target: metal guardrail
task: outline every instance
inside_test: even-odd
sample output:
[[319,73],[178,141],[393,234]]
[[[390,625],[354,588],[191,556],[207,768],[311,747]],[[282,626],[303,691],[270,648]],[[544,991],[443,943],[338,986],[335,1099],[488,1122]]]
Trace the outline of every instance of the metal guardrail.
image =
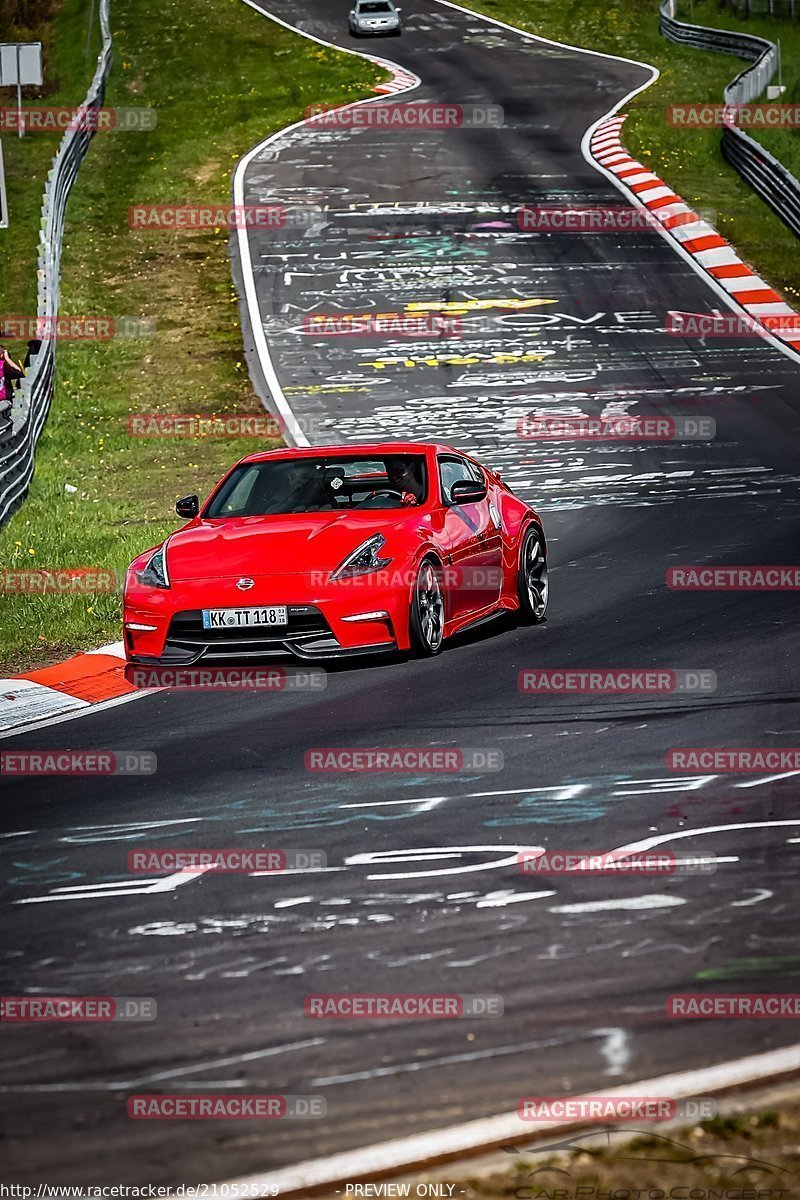
[[[56,340],[51,336],[44,339],[12,404],[10,418],[0,416],[0,525],[7,521],[23,501],[33,475],[35,448],[48,414],[53,394],[55,374]],[[67,200],[94,131],[76,127],[65,132],[55,156],[44,189],[37,271],[37,317],[43,319],[46,329],[53,327],[59,311],[61,251]],[[93,78],[83,104],[85,109],[98,109],[102,104],[111,63],[112,43],[109,20],[111,0],[100,0],[99,11],[102,46]]]
[[[780,51],[778,46],[767,39],[751,35],[687,24],[676,19],[677,0],[662,0],[660,7],[660,32],[667,40],[701,49],[732,54],[751,61],[752,65],[740,72],[724,90],[723,99],[725,106],[751,103],[761,95],[774,76],[780,65]],[[722,127],[721,149],[723,156],[796,236],[800,238],[800,181],[758,142],[733,123],[725,123]]]

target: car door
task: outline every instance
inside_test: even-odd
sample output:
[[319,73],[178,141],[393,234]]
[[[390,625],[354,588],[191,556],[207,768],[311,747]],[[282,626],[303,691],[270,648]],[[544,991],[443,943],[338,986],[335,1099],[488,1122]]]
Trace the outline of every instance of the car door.
[[481,550],[481,563],[486,584],[483,595],[487,606],[493,605],[498,601],[502,591],[503,579],[503,533],[501,521],[501,514],[497,487],[486,472],[477,463],[468,461],[468,465],[473,470],[475,477],[487,486],[487,496],[483,504],[487,518]]
[[499,523],[491,509],[489,497],[477,503],[453,504],[451,496],[452,485],[459,480],[488,482],[478,466],[457,455],[439,455],[437,460],[441,498],[444,507],[443,536],[446,575],[445,580],[449,601],[449,616],[456,618],[478,613],[495,603],[500,592],[501,542]]

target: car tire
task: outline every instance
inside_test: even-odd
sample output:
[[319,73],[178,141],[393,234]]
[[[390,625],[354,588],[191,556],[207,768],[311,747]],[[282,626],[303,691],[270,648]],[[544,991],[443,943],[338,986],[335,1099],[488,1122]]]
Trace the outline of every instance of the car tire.
[[409,628],[412,653],[417,657],[431,657],[438,654],[442,650],[445,613],[445,601],[441,571],[434,559],[426,558],[420,565],[414,585],[411,601]]
[[547,560],[542,532],[536,525],[529,525],[524,535],[520,551],[517,578],[520,620],[526,624],[539,624],[545,620],[549,593]]

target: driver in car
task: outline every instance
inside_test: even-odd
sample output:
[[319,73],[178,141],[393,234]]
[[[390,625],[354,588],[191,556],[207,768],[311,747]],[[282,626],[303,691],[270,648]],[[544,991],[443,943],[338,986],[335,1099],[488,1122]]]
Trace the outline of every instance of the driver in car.
[[412,458],[394,458],[386,461],[386,469],[390,487],[402,493],[411,495],[415,503],[419,504],[423,497],[424,487],[417,477],[416,464]]

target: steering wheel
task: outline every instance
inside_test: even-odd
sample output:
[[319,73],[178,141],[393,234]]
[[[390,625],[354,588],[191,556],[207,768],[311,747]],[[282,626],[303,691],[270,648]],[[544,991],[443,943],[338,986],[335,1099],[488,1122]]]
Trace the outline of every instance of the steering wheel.
[[377,489],[373,491],[359,503],[356,507],[361,507],[380,497],[388,497],[397,499],[402,503],[403,494],[400,490],[388,487]]

